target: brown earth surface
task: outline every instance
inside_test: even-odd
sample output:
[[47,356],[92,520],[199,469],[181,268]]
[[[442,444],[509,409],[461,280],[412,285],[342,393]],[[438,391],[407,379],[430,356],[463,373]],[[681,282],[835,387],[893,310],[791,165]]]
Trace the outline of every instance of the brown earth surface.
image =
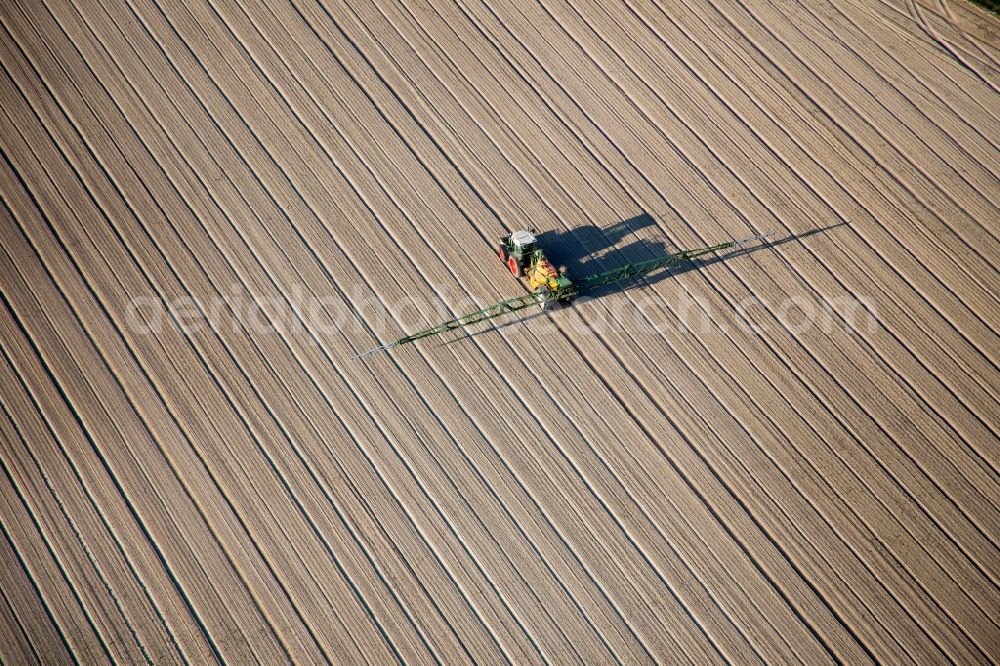
[[[1000,20],[968,4],[946,0],[794,1],[359,0],[6,0],[0,7],[0,353],[0,663],[482,662],[983,663],[1000,660],[1000,450],[998,444],[1000,257]],[[495,256],[500,235],[529,226],[574,277],[671,251],[772,231],[771,242],[580,298],[575,306],[511,317],[355,361],[353,355],[460,313],[525,293]]]

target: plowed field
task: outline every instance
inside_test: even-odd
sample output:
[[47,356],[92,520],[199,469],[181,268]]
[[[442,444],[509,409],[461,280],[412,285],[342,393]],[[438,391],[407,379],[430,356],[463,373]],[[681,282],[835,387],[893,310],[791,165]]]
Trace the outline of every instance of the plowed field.
[[[1000,373],[1000,185],[1000,20],[967,3],[947,0],[593,0],[4,0],[0,19],[0,663],[372,663],[985,663],[1000,660]],[[659,255],[772,231],[769,241],[596,292],[568,307],[511,316],[358,360],[351,357],[410,332],[525,292],[496,256],[500,236],[533,227],[546,251],[576,277]]]

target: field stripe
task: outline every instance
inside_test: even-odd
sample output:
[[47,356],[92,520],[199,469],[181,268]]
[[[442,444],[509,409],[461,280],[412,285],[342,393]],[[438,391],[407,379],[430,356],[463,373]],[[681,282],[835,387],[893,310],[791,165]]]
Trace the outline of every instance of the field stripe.
[[[0,518],[0,530],[3,534],[4,538],[0,547],[4,552],[5,571],[14,559],[16,560],[20,575],[16,574],[5,580],[12,581],[19,579],[27,580],[35,598],[31,601],[37,601],[47,620],[44,629],[52,630],[58,641],[34,641],[32,646],[54,646],[59,642],[64,651],[59,652],[58,657],[63,660],[68,659],[76,664],[81,663],[73,646],[51,608],[42,589],[28,564],[16,546],[3,520]],[[47,658],[56,658],[54,651],[51,647],[45,653]],[[78,638],[74,635],[74,642]],[[19,589],[12,586],[11,589]]]
[[[5,417],[4,433],[7,437],[8,428],[13,429],[39,471],[39,475],[46,480],[46,484],[53,486],[50,491],[54,495],[59,494],[54,484],[58,483],[64,491],[78,483],[86,493],[89,501],[101,517],[102,525],[115,541],[115,545],[124,562],[128,567],[131,574],[141,588],[145,599],[155,612],[156,618],[153,631],[163,630],[166,635],[158,635],[150,647],[159,662],[167,658],[167,645],[169,645],[169,655],[172,660],[188,663],[188,659],[175,634],[166,619],[162,610],[153,597],[146,582],[141,577],[107,520],[79,472],[74,466],[74,476],[73,480],[57,478],[54,482],[45,471],[43,463],[33,449],[42,449],[41,441],[33,440],[33,446],[28,446],[25,433],[15,420],[10,407],[0,402],[0,409]],[[71,520],[71,514],[78,505],[74,505],[70,508],[62,507],[66,512],[67,518]],[[128,609],[135,612],[136,600],[130,599]],[[72,466],[70,456],[63,449],[62,454]],[[43,435],[35,430],[31,435],[40,439]],[[146,625],[140,625],[142,631],[151,631]],[[48,440],[54,442],[51,437],[44,436]],[[88,526],[84,525],[82,529],[86,530]],[[53,462],[47,458],[46,462]]]
[[[169,461],[169,457],[165,457],[165,459],[168,463]],[[134,407],[133,406],[132,411],[134,414],[135,412]],[[154,440],[152,441],[155,441],[155,437]],[[37,253],[37,248],[36,251]],[[22,183],[23,185],[23,182]]]
[[[34,646],[34,642],[29,634],[31,628],[26,628],[22,619],[27,613],[18,611],[11,602],[6,591],[0,589],[0,629],[0,658],[12,663],[15,659],[22,660],[30,660],[36,664],[41,664],[42,660]],[[10,581],[14,579],[7,577],[10,572],[5,568],[5,580]]]
[[[329,552],[329,545],[327,545],[327,549]],[[287,486],[287,482],[283,482],[286,483],[286,487]],[[315,529],[315,526],[312,528]],[[293,445],[294,447],[294,442]]]
[[[79,527],[75,525],[48,479],[42,474],[38,474],[46,483],[46,490],[57,503],[62,516],[87,559],[87,563],[93,568],[100,581],[100,586],[110,599],[119,616],[111,618],[107,617],[108,609],[100,607],[105,604],[101,598],[87,600],[87,607],[97,606],[93,612],[98,616],[96,622],[115,628],[124,625],[136,645],[131,645],[124,635],[111,635],[108,639],[116,653],[115,659],[141,660],[152,664],[150,653],[129,617],[121,601],[99,565],[93,552],[80,533]],[[47,511],[31,507],[42,493],[36,489],[23,485],[25,478],[32,479],[32,475],[14,467],[14,458],[8,449],[5,458],[8,462],[0,460],[7,480],[30,515],[39,533],[47,543],[47,548],[56,560],[66,561],[68,576],[81,579],[85,584],[82,594],[84,598],[92,596],[95,584],[87,580],[87,573],[72,571],[81,567],[78,554],[56,552],[65,550],[67,546],[60,546],[58,542],[61,524],[54,522],[52,517],[45,515]],[[21,444],[27,446],[26,442],[22,440]],[[0,403],[0,408],[7,409]],[[140,651],[134,652],[135,647]]]

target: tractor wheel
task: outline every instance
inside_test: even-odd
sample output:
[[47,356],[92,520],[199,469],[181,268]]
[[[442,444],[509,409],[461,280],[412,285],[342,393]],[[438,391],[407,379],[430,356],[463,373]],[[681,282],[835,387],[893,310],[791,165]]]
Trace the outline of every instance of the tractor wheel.
[[508,257],[507,247],[503,244],[498,245],[498,254],[502,263],[507,263]]
[[508,256],[507,263],[509,268],[512,274],[516,277],[520,277],[522,272],[522,265],[520,261],[514,256]]

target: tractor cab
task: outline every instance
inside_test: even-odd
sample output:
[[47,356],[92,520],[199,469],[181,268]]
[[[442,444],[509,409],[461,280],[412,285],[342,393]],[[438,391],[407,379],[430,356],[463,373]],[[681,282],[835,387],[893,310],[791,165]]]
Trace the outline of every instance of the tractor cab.
[[525,230],[514,231],[510,236],[510,244],[513,249],[520,252],[524,256],[529,256],[537,248],[537,240],[535,236],[531,231]]
[[521,277],[526,269],[530,267],[534,255],[538,249],[536,237],[532,231],[520,230],[500,238],[498,253],[501,260],[506,264],[513,275]]
[[526,264],[532,254],[538,247],[538,240],[533,233],[524,229],[513,233],[507,237],[507,244],[510,254],[520,256]]

